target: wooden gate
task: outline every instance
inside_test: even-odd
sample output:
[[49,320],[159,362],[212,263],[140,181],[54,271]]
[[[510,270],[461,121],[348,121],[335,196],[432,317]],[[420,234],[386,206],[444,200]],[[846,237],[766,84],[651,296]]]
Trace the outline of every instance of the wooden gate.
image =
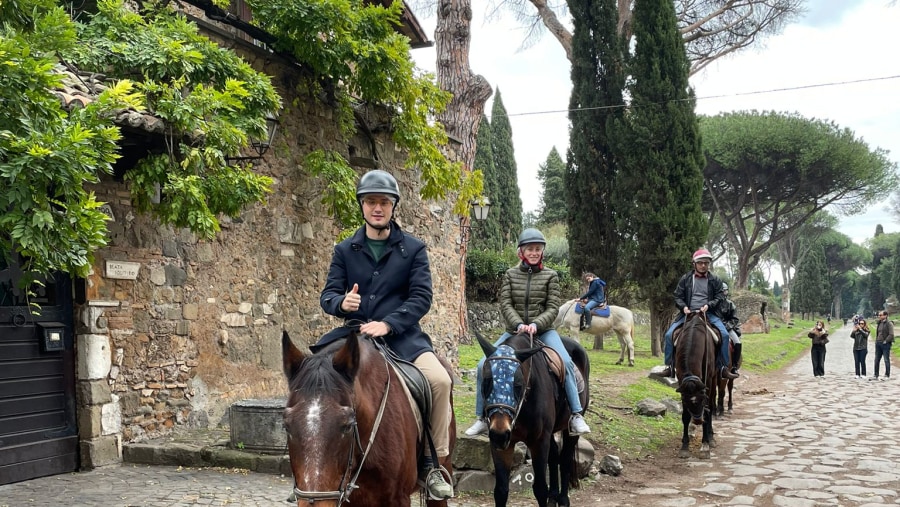
[[7,265],[0,255],[0,484],[4,484],[78,470],[78,439],[76,423],[72,294],[70,278],[61,274],[45,282],[43,288],[35,285],[30,296],[17,288],[21,273],[16,265]]

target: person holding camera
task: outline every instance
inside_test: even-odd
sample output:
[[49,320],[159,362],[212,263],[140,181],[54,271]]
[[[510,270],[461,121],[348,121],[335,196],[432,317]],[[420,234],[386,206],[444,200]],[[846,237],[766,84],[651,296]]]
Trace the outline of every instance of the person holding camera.
[[865,360],[867,355],[868,339],[870,331],[865,320],[861,318],[854,326],[850,335],[853,340],[853,353],[856,379],[864,379],[866,376],[866,365]]
[[823,321],[817,321],[815,327],[808,333],[808,337],[812,339],[811,355],[814,377],[824,377],[824,365],[826,353],[826,345],[829,341],[828,336],[829,334]]

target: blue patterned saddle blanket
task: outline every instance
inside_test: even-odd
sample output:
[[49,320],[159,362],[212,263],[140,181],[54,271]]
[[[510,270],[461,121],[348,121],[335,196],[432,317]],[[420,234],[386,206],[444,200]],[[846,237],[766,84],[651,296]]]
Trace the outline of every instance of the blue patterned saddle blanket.
[[[601,307],[595,307],[592,311],[592,315],[600,317],[610,317],[610,305],[605,305]],[[583,306],[581,302],[576,302],[575,313],[579,315],[583,313]]]

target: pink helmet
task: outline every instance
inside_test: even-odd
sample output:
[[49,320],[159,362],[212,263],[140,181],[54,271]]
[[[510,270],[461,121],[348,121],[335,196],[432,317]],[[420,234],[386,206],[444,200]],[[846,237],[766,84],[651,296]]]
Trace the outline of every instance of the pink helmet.
[[692,257],[692,262],[697,262],[698,260],[705,259],[712,261],[712,255],[706,248],[702,248],[695,251]]

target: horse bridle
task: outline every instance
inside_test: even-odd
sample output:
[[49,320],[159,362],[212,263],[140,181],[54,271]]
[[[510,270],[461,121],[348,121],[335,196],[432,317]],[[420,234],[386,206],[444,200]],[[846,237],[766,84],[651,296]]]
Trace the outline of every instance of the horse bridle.
[[356,449],[363,451],[357,422],[355,416],[356,408],[354,407],[354,419],[352,426],[355,445],[351,445],[348,454],[347,464],[338,489],[333,491],[305,491],[298,488],[295,481],[291,496],[287,499],[290,503],[303,499],[310,503],[325,500],[336,500],[339,506],[348,501],[350,494],[359,487],[356,483],[373,444],[382,420],[386,406],[391,384],[391,370],[386,358],[384,359],[387,375],[387,379],[384,392],[374,424],[368,442],[352,478],[348,481]]

